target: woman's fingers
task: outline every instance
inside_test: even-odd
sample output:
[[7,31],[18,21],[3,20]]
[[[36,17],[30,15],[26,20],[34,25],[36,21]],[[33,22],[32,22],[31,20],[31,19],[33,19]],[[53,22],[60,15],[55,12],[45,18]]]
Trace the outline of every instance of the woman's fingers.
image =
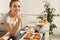
[[19,23],[21,20],[21,19],[19,15],[17,16]]

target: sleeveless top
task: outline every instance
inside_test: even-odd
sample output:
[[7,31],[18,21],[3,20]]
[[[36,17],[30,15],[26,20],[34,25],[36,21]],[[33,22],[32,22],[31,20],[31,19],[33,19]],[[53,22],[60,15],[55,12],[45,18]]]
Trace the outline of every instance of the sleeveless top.
[[17,17],[15,20],[11,20],[13,19],[9,16],[7,16],[6,20],[7,24],[8,22],[9,24],[13,29],[18,21]]

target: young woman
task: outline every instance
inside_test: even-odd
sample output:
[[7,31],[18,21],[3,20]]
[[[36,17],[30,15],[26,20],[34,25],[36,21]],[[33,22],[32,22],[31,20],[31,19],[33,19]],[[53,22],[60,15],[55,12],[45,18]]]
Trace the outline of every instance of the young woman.
[[[16,36],[18,33],[19,29],[21,25],[21,16],[19,15],[20,9],[20,1],[18,0],[11,0],[10,4],[9,5],[10,10],[6,16],[5,16],[3,24],[5,28],[8,32],[6,32],[10,35]],[[1,39],[2,39],[2,38],[1,37]]]

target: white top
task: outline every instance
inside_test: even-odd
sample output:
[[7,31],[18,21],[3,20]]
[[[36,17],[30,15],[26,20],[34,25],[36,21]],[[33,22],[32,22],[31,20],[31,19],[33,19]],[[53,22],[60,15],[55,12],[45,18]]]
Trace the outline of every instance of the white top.
[[10,24],[11,27],[15,27],[15,26],[18,21],[17,17],[14,21],[9,15],[6,20],[6,22]]
[[[10,24],[10,25],[13,29],[18,21],[17,17],[16,20],[11,20],[13,19],[9,16],[8,12],[6,15],[5,13],[1,20],[1,23],[5,23],[3,22],[5,21]],[[0,24],[0,30],[8,32],[6,29],[3,25],[4,24]],[[19,25],[20,27],[19,26],[18,31],[21,29],[21,25]]]

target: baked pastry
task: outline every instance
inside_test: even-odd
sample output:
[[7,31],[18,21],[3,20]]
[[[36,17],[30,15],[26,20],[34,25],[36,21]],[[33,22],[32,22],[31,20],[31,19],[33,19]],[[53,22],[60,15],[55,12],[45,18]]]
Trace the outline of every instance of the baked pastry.
[[27,33],[27,35],[23,38],[26,39],[30,39],[30,36],[31,38],[33,34],[31,32]]
[[25,35],[24,39],[30,39],[30,37],[26,36]]
[[41,37],[41,35],[39,34],[35,34],[33,38],[38,39],[42,38]]
[[30,39],[23,39],[26,40],[32,40]]
[[30,32],[28,33],[27,34],[28,37],[32,37],[33,34]]
[[41,40],[39,39],[33,38],[33,40]]

